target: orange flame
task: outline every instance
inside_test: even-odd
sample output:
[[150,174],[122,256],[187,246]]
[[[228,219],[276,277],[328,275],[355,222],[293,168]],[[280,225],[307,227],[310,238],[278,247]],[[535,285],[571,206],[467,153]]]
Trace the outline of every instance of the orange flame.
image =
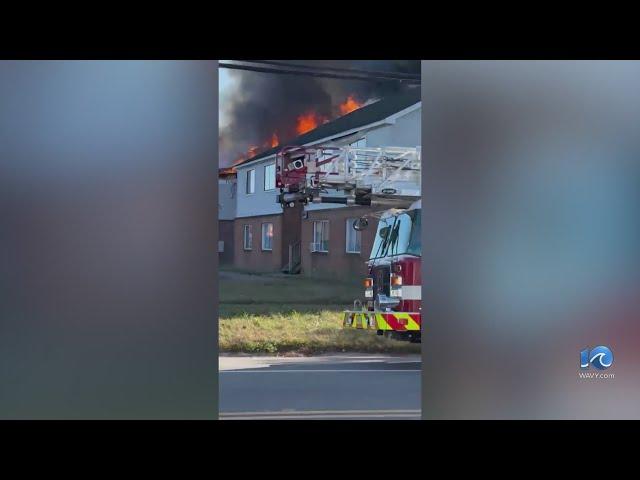
[[349,95],[347,99],[343,103],[339,105],[339,110],[340,108],[341,115],[345,115],[359,108],[363,105],[355,99],[353,95]]
[[232,166],[238,165],[239,164],[246,160],[246,156],[244,155],[240,155],[232,162]]
[[316,128],[322,119],[317,116],[315,112],[309,112],[298,117],[297,120],[296,130],[299,135],[301,135],[312,130]]
[[[329,122],[330,118],[318,114],[314,111],[310,111],[297,117],[296,131],[299,136],[317,128],[321,124]],[[363,103],[359,102],[352,93],[343,103],[339,104],[339,110],[341,115],[345,115],[362,107]],[[260,147],[253,145],[248,148],[247,153],[239,156],[239,158],[233,162],[233,166],[257,155],[259,151]],[[265,141],[262,147],[264,149],[277,147],[280,143],[278,134],[274,132],[269,140]]]

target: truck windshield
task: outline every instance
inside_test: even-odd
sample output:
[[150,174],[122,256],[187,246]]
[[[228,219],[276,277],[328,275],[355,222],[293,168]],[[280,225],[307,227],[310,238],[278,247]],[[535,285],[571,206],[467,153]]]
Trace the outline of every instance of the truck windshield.
[[405,254],[417,256],[421,256],[421,209],[415,209],[401,214],[380,219],[373,246],[371,253],[370,259],[376,259],[398,255]]

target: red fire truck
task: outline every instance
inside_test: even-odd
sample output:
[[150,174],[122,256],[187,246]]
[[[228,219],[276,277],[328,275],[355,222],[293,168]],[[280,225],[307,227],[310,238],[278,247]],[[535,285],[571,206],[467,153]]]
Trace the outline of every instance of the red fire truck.
[[358,219],[354,226],[358,231],[367,227],[371,218],[378,219],[375,241],[367,264],[367,276],[364,280],[364,301],[355,300],[353,309],[344,312],[344,327],[366,329],[397,339],[421,342],[421,238],[420,234],[421,216],[421,148],[390,147],[376,148],[328,147],[308,147],[292,146],[281,149],[276,158],[276,185],[280,190],[277,201],[285,208],[292,207],[299,203],[330,203],[348,205],[363,205],[375,207],[370,215]]

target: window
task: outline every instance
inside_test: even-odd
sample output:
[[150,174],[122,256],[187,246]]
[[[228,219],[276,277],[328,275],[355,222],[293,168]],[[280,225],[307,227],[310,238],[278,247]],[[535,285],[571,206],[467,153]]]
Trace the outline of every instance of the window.
[[252,248],[252,234],[251,225],[244,225],[243,228],[243,246],[244,250],[251,250]]
[[329,220],[323,220],[321,221],[313,221],[313,251],[318,252],[328,252],[329,238]]
[[264,167],[264,191],[275,190],[275,164],[271,164]]
[[273,229],[273,223],[262,223],[262,250],[268,251],[272,251]]
[[253,194],[255,191],[255,169],[252,169],[247,171],[246,182],[246,193],[249,194]]
[[366,137],[364,137],[348,145],[351,147],[358,148],[364,148],[367,146],[366,143]]
[[354,218],[346,219],[346,253],[360,253],[361,249],[361,232],[353,229],[354,223],[358,220]]
[[398,215],[380,219],[373,246],[371,255],[371,259],[376,258],[380,258],[404,254],[409,255],[420,256],[421,248],[421,231],[420,227],[421,219],[421,209],[415,209]]

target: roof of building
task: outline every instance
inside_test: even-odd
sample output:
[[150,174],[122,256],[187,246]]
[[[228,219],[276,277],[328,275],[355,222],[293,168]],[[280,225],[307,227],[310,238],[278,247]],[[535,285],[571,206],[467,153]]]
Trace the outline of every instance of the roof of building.
[[236,176],[237,173],[235,167],[231,166],[233,167],[229,167],[219,168],[218,173],[219,177],[231,177]]
[[[324,124],[287,142],[290,145],[304,145],[351,130],[381,121],[421,101],[421,88],[410,88],[405,92],[385,97],[378,101],[364,106],[334,120]],[[262,152],[235,165],[235,167],[273,155],[279,151],[284,145],[280,145]]]

